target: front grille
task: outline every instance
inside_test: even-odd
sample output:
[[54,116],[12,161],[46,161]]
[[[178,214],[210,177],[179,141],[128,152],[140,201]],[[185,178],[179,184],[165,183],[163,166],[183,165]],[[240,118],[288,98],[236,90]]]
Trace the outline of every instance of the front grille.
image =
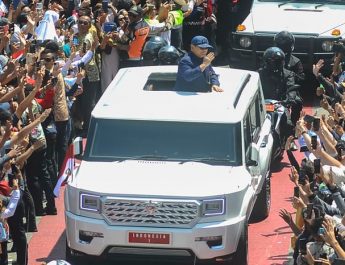
[[200,215],[200,203],[193,200],[181,201],[175,200],[134,199],[114,198],[107,197],[102,204],[102,214],[107,222],[111,225],[147,226],[156,227],[192,227],[197,222]]

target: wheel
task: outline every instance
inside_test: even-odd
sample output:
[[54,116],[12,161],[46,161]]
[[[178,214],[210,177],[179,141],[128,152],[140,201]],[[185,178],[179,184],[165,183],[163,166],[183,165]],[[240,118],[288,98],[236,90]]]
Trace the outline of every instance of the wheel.
[[264,220],[269,214],[271,202],[271,187],[270,178],[270,174],[269,172],[265,178],[265,179],[261,190],[257,197],[254,207],[251,214],[251,220],[258,221]]
[[247,222],[245,222],[241,234],[237,248],[237,250],[231,262],[232,265],[248,265],[248,226]]
[[67,261],[73,265],[84,265],[86,264],[86,260],[85,257],[76,256],[73,252],[71,248],[69,248],[67,241],[66,239],[66,252],[65,256],[66,260]]
[[65,255],[66,261],[67,261],[74,265],[77,261],[77,257],[73,255],[72,250],[70,249],[68,245],[67,241],[66,239],[65,247],[66,245],[65,250],[66,248]]
[[271,160],[275,165],[275,163],[279,163],[283,158],[284,154],[284,146],[281,138],[276,131],[273,131],[272,135],[273,137],[273,147]]

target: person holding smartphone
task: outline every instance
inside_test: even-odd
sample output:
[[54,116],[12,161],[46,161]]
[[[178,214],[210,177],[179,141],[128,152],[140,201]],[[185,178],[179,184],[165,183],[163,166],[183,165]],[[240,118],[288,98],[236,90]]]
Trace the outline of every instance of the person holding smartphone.
[[177,80],[176,78],[175,89],[176,91],[197,92],[223,92],[223,88],[220,88],[220,83],[217,75],[213,69],[211,64],[215,57],[214,53],[212,52],[213,48],[209,43],[206,37],[202,36],[195,36],[191,42],[191,52],[187,53],[180,61],[178,67]]

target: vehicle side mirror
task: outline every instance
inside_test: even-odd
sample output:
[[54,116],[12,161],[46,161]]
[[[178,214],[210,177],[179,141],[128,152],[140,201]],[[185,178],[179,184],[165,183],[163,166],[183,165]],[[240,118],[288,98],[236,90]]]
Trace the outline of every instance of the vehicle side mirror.
[[258,166],[258,162],[254,160],[251,160],[251,159],[247,161],[246,164],[248,167],[254,166],[254,167]]
[[73,148],[74,156],[78,158],[78,157],[82,157],[84,149],[83,151],[83,141],[82,137],[76,137],[73,142]]

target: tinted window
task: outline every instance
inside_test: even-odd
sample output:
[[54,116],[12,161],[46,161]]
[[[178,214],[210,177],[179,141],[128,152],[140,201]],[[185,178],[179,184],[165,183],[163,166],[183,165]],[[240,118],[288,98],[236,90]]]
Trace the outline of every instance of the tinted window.
[[232,164],[236,164],[241,162],[241,141],[240,124],[235,124],[190,123],[176,122],[142,121],[114,120],[97,120],[96,124],[93,121],[90,130],[95,133],[88,136],[90,146],[87,147],[86,154],[90,159],[121,159],[145,156],[159,156],[167,160],[186,161],[201,158],[213,158],[225,160]]

